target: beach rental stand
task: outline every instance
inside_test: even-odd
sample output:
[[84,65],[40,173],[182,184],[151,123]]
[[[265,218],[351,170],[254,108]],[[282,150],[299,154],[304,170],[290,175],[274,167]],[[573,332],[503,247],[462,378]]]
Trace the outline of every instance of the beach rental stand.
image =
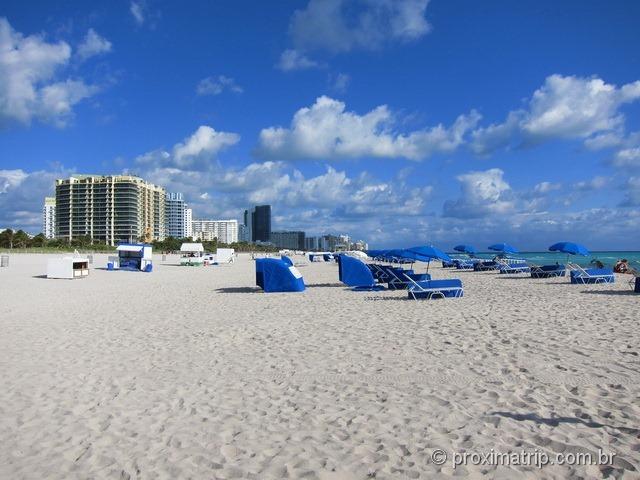
[[306,290],[303,278],[299,271],[294,266],[290,266],[280,259],[268,258],[256,259],[256,284],[262,288],[266,293],[277,292],[297,292]]
[[181,266],[202,266],[204,263],[204,248],[202,243],[182,243],[180,250],[181,254],[180,263]]
[[116,249],[118,253],[118,264],[113,266],[111,268],[143,271],[148,272],[152,272],[152,246],[145,244],[119,244]]
[[47,278],[64,279],[74,279],[87,277],[89,274],[89,259],[82,257],[62,257],[60,258],[52,258],[48,260],[47,267]]
[[0,267],[8,267],[9,265],[9,256],[7,255],[1,255],[0,258]]

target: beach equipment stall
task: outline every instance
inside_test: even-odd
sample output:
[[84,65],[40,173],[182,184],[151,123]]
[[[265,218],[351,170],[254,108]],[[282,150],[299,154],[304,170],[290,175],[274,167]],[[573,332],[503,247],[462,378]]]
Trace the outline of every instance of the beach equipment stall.
[[200,266],[204,265],[204,248],[202,243],[182,243],[180,250],[181,254],[180,263],[181,266]]
[[8,267],[9,265],[9,256],[7,255],[1,255],[0,258],[0,267]]
[[47,278],[64,279],[74,279],[87,277],[89,274],[89,259],[82,257],[75,257],[67,256],[65,257],[49,259],[47,265]]
[[305,290],[305,284],[302,276],[296,267],[289,265],[280,259],[268,258],[256,259],[256,284],[262,288],[266,293],[279,292],[299,292]]
[[109,257],[108,270],[121,269],[136,271],[152,272],[152,247],[147,244],[121,244],[116,247],[119,256],[115,257]]

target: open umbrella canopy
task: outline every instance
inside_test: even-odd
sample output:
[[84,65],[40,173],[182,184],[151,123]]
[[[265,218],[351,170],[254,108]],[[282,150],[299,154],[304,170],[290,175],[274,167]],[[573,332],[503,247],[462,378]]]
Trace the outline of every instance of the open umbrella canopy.
[[446,261],[452,261],[450,257],[446,253],[439,249],[433,246],[417,246],[406,249],[412,255],[416,255],[424,258],[425,259],[416,258],[417,260],[430,262],[429,261],[434,259],[438,259]]
[[494,244],[489,246],[488,249],[504,253],[510,253],[512,254],[519,253],[518,249],[506,243],[497,243],[499,244]]
[[558,242],[549,247],[549,251],[555,251],[569,254],[574,255],[579,255],[588,256],[590,253],[588,249],[582,245],[576,243],[568,242]]
[[454,247],[454,250],[460,252],[467,254],[475,254],[477,251],[473,246],[469,245],[461,244],[463,245],[458,245]]

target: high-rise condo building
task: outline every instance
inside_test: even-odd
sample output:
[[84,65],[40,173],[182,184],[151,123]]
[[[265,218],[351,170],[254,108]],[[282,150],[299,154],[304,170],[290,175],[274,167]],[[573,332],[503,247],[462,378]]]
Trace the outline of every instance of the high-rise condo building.
[[193,236],[194,240],[197,239],[204,241],[211,241],[217,238],[218,242],[227,244],[236,243],[238,242],[238,220],[192,220]]
[[89,236],[91,240],[112,245],[123,242],[163,240],[165,236],[165,189],[149,183],[138,177],[126,175],[77,175],[69,178],[56,180],[56,238],[70,241],[79,236]]
[[56,201],[55,197],[46,197],[43,208],[43,233],[46,239],[51,239],[55,238]]
[[167,192],[166,197],[165,213],[166,227],[165,235],[170,237],[179,238],[191,237],[191,228],[187,224],[187,207],[184,201],[182,193]]

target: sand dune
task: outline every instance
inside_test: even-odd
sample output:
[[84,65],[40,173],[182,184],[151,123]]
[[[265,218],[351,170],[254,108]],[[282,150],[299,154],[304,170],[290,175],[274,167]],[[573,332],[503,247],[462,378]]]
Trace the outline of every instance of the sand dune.
[[[205,268],[180,268],[174,256],[163,263],[157,256],[153,274],[92,269],[88,279],[69,281],[44,279],[46,255],[12,255],[10,268],[0,269],[0,478],[125,478],[380,479],[461,477],[466,478],[640,478],[640,329],[638,323],[638,296],[630,293],[624,276],[611,286],[571,286],[566,279],[535,279],[491,273],[453,272],[431,267],[436,279],[458,275],[464,282],[465,298],[442,301],[408,301],[405,292],[355,293],[337,285],[337,266],[318,262],[301,267],[308,289],[300,294],[264,294],[254,286],[254,263],[245,255],[234,265]],[[596,466],[515,466],[434,464],[431,456],[436,448],[446,452],[539,451],[549,454],[604,451],[615,454],[613,464]],[[93,266],[104,267],[107,257],[97,255]]]

